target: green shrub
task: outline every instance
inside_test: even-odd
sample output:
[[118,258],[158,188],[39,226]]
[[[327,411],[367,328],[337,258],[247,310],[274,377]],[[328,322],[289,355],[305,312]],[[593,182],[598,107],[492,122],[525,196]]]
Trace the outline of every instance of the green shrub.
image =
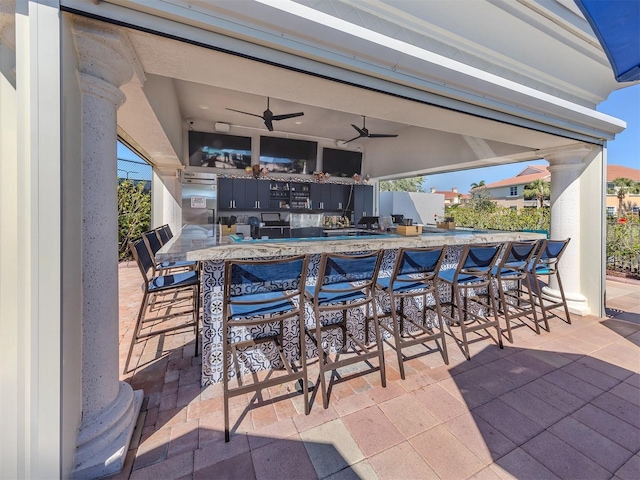
[[550,226],[550,212],[548,208],[525,208],[518,210],[505,207],[495,206],[493,210],[481,209],[477,209],[466,206],[458,206],[455,208],[448,208],[447,215],[454,217],[457,226],[481,229],[492,229],[512,231],[527,230],[549,230]]
[[144,191],[145,182],[139,182],[134,184],[131,180],[122,180],[118,186],[118,236],[119,260],[130,258],[130,252],[128,246],[128,242],[136,238],[140,237],[143,232],[149,229],[151,216],[151,198],[150,193]]

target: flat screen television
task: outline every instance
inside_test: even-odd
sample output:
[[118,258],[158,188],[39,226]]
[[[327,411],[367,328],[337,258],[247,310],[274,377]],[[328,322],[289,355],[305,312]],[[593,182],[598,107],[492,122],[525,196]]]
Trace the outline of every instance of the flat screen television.
[[266,168],[269,172],[278,173],[286,173],[309,174],[313,173],[316,168],[317,152],[317,142],[284,138],[260,136],[260,168]]
[[251,137],[246,137],[206,132],[189,131],[189,166],[212,167],[227,169],[240,169],[244,170],[246,166],[251,166]]
[[362,152],[335,149],[327,148],[323,148],[323,156],[322,171],[337,177],[351,177],[355,174],[361,174],[362,164]]

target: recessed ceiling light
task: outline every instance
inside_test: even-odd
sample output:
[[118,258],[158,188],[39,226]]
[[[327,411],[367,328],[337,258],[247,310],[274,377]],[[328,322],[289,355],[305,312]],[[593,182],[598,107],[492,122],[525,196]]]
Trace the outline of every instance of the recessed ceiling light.
[[198,106],[200,107],[198,108],[205,110],[209,109],[209,106],[207,105],[202,104]]
[[302,123],[302,121],[295,121],[296,126],[297,125],[301,125]]

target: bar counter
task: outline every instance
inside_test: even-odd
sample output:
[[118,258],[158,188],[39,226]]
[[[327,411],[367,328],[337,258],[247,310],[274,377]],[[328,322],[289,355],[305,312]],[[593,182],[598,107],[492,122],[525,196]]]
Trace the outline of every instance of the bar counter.
[[[544,238],[540,233],[475,230],[444,230],[427,227],[421,236],[405,236],[384,233],[360,236],[341,235],[317,238],[252,240],[243,240],[238,237],[221,236],[209,229],[197,226],[187,226],[181,233],[170,240],[155,256],[160,261],[198,260],[202,262],[203,323],[202,328],[202,386],[222,381],[222,308],[224,259],[260,259],[301,254],[310,254],[307,284],[315,284],[320,256],[323,252],[342,253],[361,253],[379,249],[385,250],[379,277],[387,277],[391,275],[397,252],[399,247],[423,247],[448,245],[448,253],[442,269],[455,268],[463,245],[471,243],[490,243]],[[275,350],[266,343],[264,349],[246,353],[244,365],[240,365],[243,374],[266,368],[274,362],[277,357]],[[285,354],[296,360],[297,323],[292,321],[285,325]],[[389,298],[381,294],[377,296],[378,312],[390,310]],[[305,322],[309,328],[316,324],[310,305],[305,306]],[[353,312],[348,319],[356,329],[361,322],[362,312]],[[420,301],[409,308],[409,314],[419,316],[422,310]],[[307,356],[312,359],[317,353],[309,340],[307,346]],[[261,333],[245,330],[239,334],[247,337]],[[330,342],[341,342],[340,338],[329,338]],[[442,297],[448,296],[449,292],[440,291]]]

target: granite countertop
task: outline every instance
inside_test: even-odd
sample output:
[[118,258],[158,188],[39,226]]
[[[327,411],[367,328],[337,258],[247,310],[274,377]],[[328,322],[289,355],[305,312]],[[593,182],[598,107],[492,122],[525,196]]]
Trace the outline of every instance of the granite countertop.
[[514,240],[527,240],[545,238],[543,234],[526,232],[454,230],[431,231],[418,236],[404,236],[393,234],[386,234],[367,236],[313,238],[309,239],[272,239],[263,241],[255,240],[236,242],[225,236],[213,235],[212,231],[199,226],[187,226],[156,253],[156,258],[160,261],[201,260],[215,260],[270,257],[286,255],[309,254],[317,254],[325,252],[356,252],[380,249],[396,249],[402,247],[420,247],[474,243],[504,242]]

